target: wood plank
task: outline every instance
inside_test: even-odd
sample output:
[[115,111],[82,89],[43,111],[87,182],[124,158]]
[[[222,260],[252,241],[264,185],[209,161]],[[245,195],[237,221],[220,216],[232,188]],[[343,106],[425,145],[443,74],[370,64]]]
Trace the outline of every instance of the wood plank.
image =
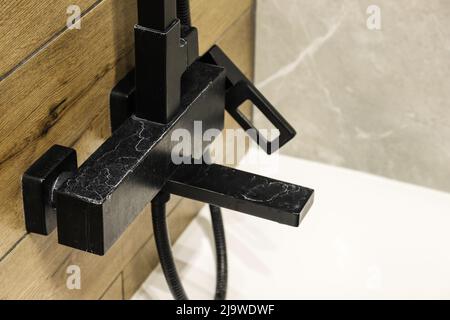
[[62,31],[66,27],[66,23],[69,16],[66,12],[69,5],[78,5],[83,13],[97,1],[95,0],[16,0],[14,1],[2,1],[0,7],[0,33],[2,37],[0,44],[0,75],[0,79],[18,64],[34,53],[37,49],[41,47],[53,36]]
[[[253,12],[249,9],[224,35],[218,42],[219,46],[226,52],[248,77],[252,79],[254,70],[253,59],[254,55]],[[155,247],[154,239],[152,236],[133,258],[123,271],[124,289],[124,299],[130,299],[136,291],[145,280],[153,269],[158,265],[159,261]],[[184,223],[173,224],[169,222],[169,229],[171,233],[171,239],[174,243],[184,229]],[[239,127],[232,118],[226,115],[226,128],[237,128]],[[247,104],[244,109],[246,115],[251,117],[251,104]],[[235,150],[230,147],[225,146],[225,152],[229,154]],[[192,215],[186,215],[187,219]],[[184,222],[190,222],[189,220]]]
[[122,272],[113,282],[108,288],[103,295],[102,294],[101,300],[110,300],[108,301],[117,300],[123,300],[123,283]]
[[[0,226],[0,258],[25,235],[20,190],[20,181],[21,175],[27,167],[54,143],[73,146],[87,130],[95,117],[107,117],[109,93],[114,84],[130,70],[133,65],[133,26],[136,20],[135,4],[133,0],[104,0],[83,18],[81,30],[67,30],[29,61],[0,83],[0,143],[0,215],[2,219]],[[201,6],[193,2],[195,20],[201,25],[204,18],[212,24],[215,19],[222,22],[200,34],[203,51],[213,44],[224,32],[251,4],[251,0],[216,0],[214,6],[208,6],[206,2]],[[100,143],[105,137],[95,131],[96,142]],[[86,148],[85,156],[81,160],[94,149]]]
[[[113,22],[113,1],[105,1],[83,19],[83,27],[80,31],[72,30],[65,32],[44,51],[37,55],[25,65],[0,83],[0,91],[4,93],[0,99],[0,129],[2,136],[0,144],[0,200],[2,204],[0,211],[2,217],[0,241],[0,257],[25,234],[23,223],[20,184],[21,173],[50,146],[55,143],[72,147],[84,135],[95,118],[107,119],[108,97],[109,92],[119,78],[132,67],[131,42],[132,31],[128,32],[124,31],[122,36],[115,36],[111,30],[113,23],[124,30],[132,29],[134,17],[124,16]],[[95,132],[99,145],[106,132]],[[85,156],[94,150],[86,147]],[[124,13],[129,11],[124,0]],[[105,22],[101,24],[97,23],[97,18]],[[120,45],[113,45],[113,41]],[[3,129],[9,130],[8,134]],[[82,155],[80,161],[84,160]]]
[[[249,7],[247,11],[243,14],[217,42],[225,51],[227,54],[237,65],[249,79],[254,79],[254,58],[255,54],[254,39],[254,24],[255,24],[252,7]],[[239,109],[251,120],[252,114],[252,103],[247,103]],[[240,128],[240,126],[227,114],[225,128]]]
[[213,35],[223,35],[230,25],[230,21],[234,22],[248,10],[253,4],[253,0],[225,0],[227,1],[219,0],[196,0],[191,2],[193,24],[198,28],[200,37],[203,41],[200,41],[200,52],[204,52],[210,48],[217,40]]
[[[67,9],[70,4],[79,6],[83,15],[101,2],[101,0],[16,0],[14,1],[4,1],[0,6],[0,33],[2,37],[0,44],[0,79],[2,79],[19,65],[34,55],[38,50],[45,50],[45,45],[59,34],[67,30]],[[223,32],[223,27],[229,23],[228,16],[215,14],[226,5],[225,1],[217,1],[211,2],[207,0],[192,0],[193,21],[199,27],[202,38],[206,39],[209,35]],[[130,10],[136,11],[135,0],[131,1],[126,0],[131,4]],[[208,42],[201,42],[202,50],[208,49]],[[249,1],[241,1],[243,5],[248,5]],[[113,0],[120,3],[125,0]],[[237,9],[239,13],[240,6]]]
[[[0,299],[96,299],[100,297],[120,271],[127,263],[128,254],[136,252],[141,246],[139,239],[147,239],[149,228],[145,229],[140,226],[145,225],[150,226],[150,216],[148,208],[145,213],[139,216],[111,250],[103,257],[96,256],[55,244],[57,240],[55,232],[48,238],[35,235],[30,235],[23,241],[18,244],[14,251],[3,260],[0,267]],[[66,285],[67,277],[67,268],[72,265],[79,266],[81,271],[81,290],[69,290]]]
[[[84,17],[82,30],[68,30],[11,75],[0,83],[0,133],[2,137],[0,144],[0,213],[2,217],[0,227],[0,299],[98,299],[149,238],[150,228],[150,216],[148,208],[135,221],[105,257],[98,257],[58,245],[55,232],[49,237],[24,234],[20,189],[20,177],[25,168],[37,158],[52,144],[57,143],[76,147],[82,162],[109,136],[108,112],[109,93],[113,85],[133,66],[132,29],[136,15],[130,9],[132,1],[105,0]],[[242,0],[217,0],[219,9],[208,10],[208,14],[227,15],[228,24],[224,24],[211,33],[203,33],[201,40],[203,49],[212,45],[241,14],[236,8],[245,8]],[[80,265],[82,273],[82,290],[68,290],[66,286],[66,268],[72,264]],[[180,199],[175,198],[169,205],[173,208]],[[120,17],[110,13],[121,12]],[[202,19],[197,10],[198,19]]]

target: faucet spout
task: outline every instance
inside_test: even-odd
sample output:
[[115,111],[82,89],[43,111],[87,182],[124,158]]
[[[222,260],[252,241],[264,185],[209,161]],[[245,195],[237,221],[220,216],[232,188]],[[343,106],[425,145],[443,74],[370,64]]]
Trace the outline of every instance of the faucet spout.
[[170,193],[217,206],[237,211],[297,228],[313,204],[314,190],[297,185],[261,176],[219,165],[198,164],[196,165],[182,165],[166,184],[165,190]]

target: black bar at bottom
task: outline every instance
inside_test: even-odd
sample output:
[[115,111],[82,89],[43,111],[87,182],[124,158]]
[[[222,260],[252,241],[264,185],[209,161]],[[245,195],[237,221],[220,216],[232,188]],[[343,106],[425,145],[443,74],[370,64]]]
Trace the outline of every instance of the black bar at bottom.
[[196,164],[183,164],[165,185],[165,190],[176,195],[211,204],[291,226],[298,227],[312,205],[314,197],[314,190],[293,184],[218,165]]

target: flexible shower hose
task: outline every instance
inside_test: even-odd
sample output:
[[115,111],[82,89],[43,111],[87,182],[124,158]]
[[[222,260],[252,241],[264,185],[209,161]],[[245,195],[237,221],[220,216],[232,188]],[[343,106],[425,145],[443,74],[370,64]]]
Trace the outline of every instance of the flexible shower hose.
[[190,1],[188,0],[177,0],[177,15],[182,25],[191,26],[191,22],[190,5]]
[[[159,257],[163,272],[173,297],[177,300],[187,300],[188,298],[179,277],[173,257],[166,219],[166,204],[170,198],[169,193],[161,192],[152,201],[152,218],[155,240]],[[221,210],[219,207],[210,205],[210,210],[215,242],[217,271],[215,300],[225,300],[226,297],[228,273],[227,268],[227,258],[225,234]],[[191,26],[190,7],[189,0],[177,0],[177,15],[183,25]]]
[[[170,197],[167,193],[161,192],[152,200],[152,216],[155,240],[158,253],[163,272],[170,290],[173,296],[177,300],[188,300],[188,299],[178,274],[171,249],[171,244],[167,226],[166,211],[166,204]],[[226,245],[223,221],[220,208],[214,206],[210,206],[211,215],[216,249],[217,274],[215,300],[223,300],[226,298],[227,284],[227,262]]]

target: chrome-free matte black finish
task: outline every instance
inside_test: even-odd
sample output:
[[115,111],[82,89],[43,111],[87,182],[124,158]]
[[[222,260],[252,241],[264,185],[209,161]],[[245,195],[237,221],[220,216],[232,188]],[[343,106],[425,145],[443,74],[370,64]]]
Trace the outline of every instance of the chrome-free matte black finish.
[[226,208],[295,227],[298,227],[300,223],[312,205],[314,196],[314,191],[310,189],[293,184],[276,180],[223,166],[214,164],[203,164],[199,165],[182,165],[166,184],[164,191],[180,196]]
[[135,57],[136,67],[135,71],[136,83],[135,114],[139,117],[151,121],[166,124],[170,122],[179,109],[181,96],[181,78],[187,68],[198,56],[198,34],[195,28],[188,26],[182,26],[180,21],[177,17],[177,0],[138,0],[139,21],[135,28]]
[[[161,189],[177,168],[171,160],[171,152],[176,141],[172,141],[171,134],[177,129],[184,129],[193,136],[195,121],[202,121],[203,130],[212,128],[222,130],[224,121],[225,75],[223,68],[199,62],[195,62],[187,71],[183,78],[182,89],[184,93],[182,98],[180,111],[168,125],[148,121],[134,116],[130,118],[114,132],[112,136],[83,164],[76,175],[67,181],[57,192],[57,218],[59,243],[93,253],[103,255],[118,238],[132,221]],[[192,151],[201,155],[208,144],[198,145],[201,149]]]
[[172,0],[137,0],[138,10],[138,24],[146,28],[158,30],[164,30],[168,28],[173,22],[177,17],[177,10],[176,1]]
[[181,25],[179,20],[175,20],[167,30],[160,31],[146,28],[139,25],[135,25],[135,40],[136,48],[135,52],[136,70],[136,115],[141,118],[161,123],[168,123],[177,111],[180,105],[181,91],[181,78],[187,67],[187,47],[183,46],[180,41],[181,37]]
[[135,71],[133,68],[123,79],[118,82],[111,92],[110,97],[110,117],[111,131],[114,132],[130,117],[134,114],[135,108],[135,94],[136,90],[135,81]]
[[[259,146],[263,148],[266,153],[272,154],[296,136],[296,131],[288,122],[264,96],[244,74],[239,69],[218,46],[213,46],[200,60],[224,67],[227,73],[227,83],[226,106],[227,111],[240,125],[245,130],[253,130],[250,136]],[[252,123],[238,108],[247,100],[251,101],[266,117],[280,133],[275,144],[273,140],[268,142],[265,138]]]
[[56,228],[56,211],[52,203],[52,194],[55,183],[60,175],[64,173],[74,173],[77,169],[77,158],[75,150],[58,145],[54,145],[33,164],[24,174],[22,178],[22,187],[24,210],[26,228],[27,232],[48,235]]
[[[170,136],[178,129],[184,130],[191,138],[191,154],[185,156],[189,159],[204,154],[208,144],[197,137],[209,129],[223,130],[225,108],[246,130],[254,127],[237,109],[244,100],[251,100],[281,132],[279,147],[295,136],[295,131],[222,51],[214,46],[205,56],[198,60],[198,30],[189,26],[181,26],[175,15],[175,0],[138,0],[140,24],[136,26],[136,68],[117,84],[111,94],[111,124],[114,134],[77,170],[76,155],[73,149],[54,146],[35,163],[23,176],[23,196],[26,225],[29,232],[49,234],[57,222],[59,243],[103,256],[146,205],[162,190],[292,226],[298,225],[313,202],[313,191],[307,188],[216,165],[197,164],[177,166],[170,157],[177,141]],[[262,136],[251,135],[262,146],[266,146]],[[194,130],[196,121],[201,121],[202,133]],[[276,150],[269,143],[268,154]]]
[[[150,46],[136,51],[137,59],[137,66],[142,69],[146,69],[149,72],[136,72],[136,69],[131,70],[113,89],[110,96],[110,107],[111,127],[113,132],[127,119],[133,114],[137,114],[141,117],[155,122],[166,123],[178,109],[179,104],[175,110],[167,95],[171,95],[170,98],[179,101],[180,89],[181,75],[177,73],[171,76],[170,82],[166,75],[162,78],[159,74],[169,74],[168,69],[164,69],[167,63],[165,56],[168,52],[168,48],[162,51],[155,50],[156,44],[152,43],[155,47]],[[176,64],[176,70],[184,70],[197,60],[199,54],[198,41],[198,33],[197,29],[193,27],[181,26],[181,48],[179,47],[180,39],[173,43],[170,50],[174,50],[176,54],[181,54],[180,62]],[[140,30],[136,27],[136,33],[143,32],[142,37],[153,37],[151,30]],[[138,104],[136,90],[137,82],[141,84],[141,94],[139,107]],[[155,55],[163,55],[165,58],[158,57],[151,63],[146,61]],[[160,72],[156,72],[152,65],[156,60],[160,61],[156,64]],[[174,85],[177,84],[177,88],[171,88],[168,84]],[[160,92],[155,92],[155,88],[159,88]],[[159,40],[163,42],[167,42],[167,40]],[[148,54],[147,50],[152,52]]]

